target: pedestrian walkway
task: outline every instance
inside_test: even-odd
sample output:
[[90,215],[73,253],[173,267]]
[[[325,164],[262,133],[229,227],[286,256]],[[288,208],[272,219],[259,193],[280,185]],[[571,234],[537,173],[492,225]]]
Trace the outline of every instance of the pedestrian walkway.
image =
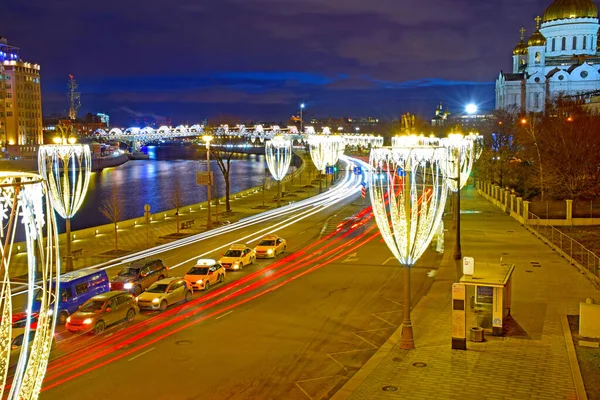
[[519,328],[502,337],[487,337],[484,343],[467,342],[468,351],[451,350],[451,287],[457,276],[457,263],[447,253],[430,290],[413,309],[412,316],[416,349],[408,351],[399,349],[400,328],[380,349],[332,398],[336,400],[352,399],[576,399],[576,385],[572,373],[572,367],[579,368],[569,360],[562,322],[566,314],[578,314],[579,303],[590,297],[600,302],[600,292],[573,266],[554,252],[512,218],[487,201],[472,187],[463,192],[461,202],[462,246],[463,256],[474,256],[476,270],[478,263],[499,263],[501,259],[506,263],[514,264],[511,315]]
[[[176,239],[178,221],[175,216],[150,222],[148,228],[145,223],[126,228],[118,228],[118,249],[122,251],[122,255],[137,252]],[[277,207],[277,184],[272,184],[264,190],[243,197],[234,193],[230,194],[231,207],[232,213],[226,213],[224,201],[217,205],[213,203],[212,212],[213,227],[218,226],[217,221],[224,223],[232,223],[242,219]],[[81,250],[81,255],[73,260],[74,269],[80,269],[108,261],[113,257],[105,255],[116,247],[113,233],[100,233],[95,236],[81,239],[77,239],[77,231],[73,231],[75,238],[72,243],[72,250]],[[301,153],[305,166],[303,172],[284,184],[285,191],[281,204],[285,205],[290,202],[299,201],[318,194],[319,188],[316,171],[308,153]],[[180,237],[196,234],[206,231],[207,219],[207,209],[189,211],[189,207],[181,207],[179,221],[180,228],[182,222],[194,220],[193,228],[179,230]],[[18,278],[25,279],[27,272],[27,257],[24,251],[13,256],[10,268],[11,279]],[[65,234],[60,235],[61,256],[65,255]]]

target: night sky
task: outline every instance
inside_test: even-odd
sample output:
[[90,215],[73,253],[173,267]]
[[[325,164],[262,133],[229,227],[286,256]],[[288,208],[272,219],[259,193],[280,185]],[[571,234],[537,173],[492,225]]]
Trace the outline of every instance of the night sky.
[[525,25],[527,38],[534,27],[534,17],[543,13],[551,0],[169,0],[82,0],[30,0],[5,2],[0,13],[0,36],[7,37],[10,44],[20,47],[22,59],[41,64],[44,115],[63,112],[67,109],[66,88],[69,73],[75,75],[82,93],[80,116],[88,112],[107,112],[116,124],[130,124],[135,116],[172,117],[174,123],[192,123],[221,114],[235,115],[245,119],[271,121],[286,120],[305,101],[309,116],[373,116],[392,119],[409,110],[429,118],[440,100],[450,105],[452,112],[461,111],[464,104],[473,101],[488,109],[493,109],[494,80],[500,69],[511,70],[511,51],[519,39],[519,28]]

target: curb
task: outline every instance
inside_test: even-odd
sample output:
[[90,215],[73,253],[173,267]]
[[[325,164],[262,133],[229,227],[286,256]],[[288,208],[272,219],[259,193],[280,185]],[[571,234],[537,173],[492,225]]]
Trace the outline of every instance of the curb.
[[576,394],[578,400],[588,400],[587,396],[581,373],[578,362],[574,345],[568,320],[567,316],[566,314],[561,316],[561,320],[569,362]]

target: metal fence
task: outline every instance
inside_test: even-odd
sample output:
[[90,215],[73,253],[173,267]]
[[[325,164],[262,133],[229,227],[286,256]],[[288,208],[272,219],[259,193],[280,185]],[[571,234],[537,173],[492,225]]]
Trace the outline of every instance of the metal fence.
[[596,284],[600,286],[600,258],[594,253],[585,247],[580,243],[552,226],[544,224],[545,221],[529,211],[529,220],[536,220],[537,224],[526,224],[526,228],[532,232],[556,251],[576,266]]

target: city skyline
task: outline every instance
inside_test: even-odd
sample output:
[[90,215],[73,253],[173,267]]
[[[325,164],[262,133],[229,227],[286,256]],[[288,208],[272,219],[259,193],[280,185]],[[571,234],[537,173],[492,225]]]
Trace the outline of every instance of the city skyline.
[[[510,70],[506,55],[518,40],[518,29],[524,25],[531,33],[534,16],[542,13],[549,4],[547,0],[526,2],[510,1],[503,4],[466,3],[461,6],[430,0],[416,4],[383,1],[368,5],[361,2],[313,1],[276,3],[269,0],[238,1],[230,0],[200,6],[189,2],[175,6],[159,0],[144,3],[144,7],[121,7],[121,3],[105,2],[102,7],[66,0],[59,5],[40,2],[7,5],[3,14],[1,35],[20,48],[24,57],[41,65],[44,116],[67,110],[66,89],[69,73],[76,77],[82,93],[82,115],[88,112],[105,112],[113,116],[116,123],[124,123],[140,115],[171,117],[173,121],[196,120],[221,114],[232,114],[247,119],[283,120],[295,112],[300,101],[307,104],[307,116],[370,115],[389,120],[406,111],[429,116],[438,102],[443,101],[456,113],[468,102],[475,102],[488,109],[493,108],[494,84],[498,69]],[[52,38],[50,47],[44,38]]]

